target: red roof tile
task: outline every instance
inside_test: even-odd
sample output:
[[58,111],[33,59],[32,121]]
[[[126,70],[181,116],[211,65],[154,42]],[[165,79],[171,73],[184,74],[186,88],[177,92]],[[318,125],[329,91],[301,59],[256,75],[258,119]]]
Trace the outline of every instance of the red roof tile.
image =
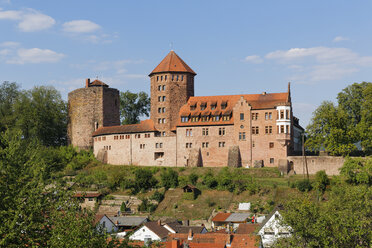
[[219,213],[211,220],[214,222],[222,222],[226,220],[231,214],[232,213]]
[[132,133],[149,132],[153,132],[157,131],[154,126],[154,122],[150,119],[146,119],[148,120],[141,121],[139,124],[135,124],[116,126],[102,127],[97,129],[92,135],[93,137],[95,136],[111,134],[119,134]]
[[[231,115],[233,108],[239,99],[242,97],[250,104],[253,110],[258,109],[266,109],[273,108],[278,105],[289,105],[288,98],[289,93],[287,92],[285,93],[279,93],[257,94],[233,95],[211,96],[190,97],[187,103],[181,107],[179,116],[197,116],[203,112],[203,113],[211,111],[211,115]],[[191,119],[187,122],[181,122],[181,118],[179,118],[177,126],[189,126],[212,125],[230,125],[234,123],[234,116],[231,116],[229,120],[223,121],[221,117],[219,121],[213,121],[211,117],[208,121],[201,121],[201,119],[196,122],[191,122]],[[207,102],[206,108],[202,111],[200,107],[202,102]],[[215,109],[211,109],[211,104],[217,103]],[[227,103],[227,106],[222,110],[222,103]],[[196,108],[192,111],[189,106],[194,106],[196,103]]]
[[179,57],[173,50],[168,53],[168,54],[160,63],[150,74],[151,75],[155,73],[166,72],[187,72],[196,75],[196,73]]
[[259,226],[260,228],[260,224],[239,224],[239,226],[236,231],[236,234],[250,234],[254,232]]
[[108,85],[101,81],[97,79],[92,82],[88,84],[90,85],[88,86],[103,86],[108,87]]

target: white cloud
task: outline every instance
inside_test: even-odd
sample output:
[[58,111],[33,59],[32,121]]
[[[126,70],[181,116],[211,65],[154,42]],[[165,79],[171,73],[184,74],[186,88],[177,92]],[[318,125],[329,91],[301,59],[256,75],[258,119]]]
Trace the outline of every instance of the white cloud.
[[18,24],[18,28],[22,31],[27,32],[32,32],[47,29],[53,26],[56,22],[52,17],[36,12],[35,13],[25,14],[23,17],[22,21]]
[[63,25],[63,29],[65,32],[78,33],[90,33],[99,30],[101,27],[97,24],[91,21],[87,20],[72,20],[74,21],[66,22]]
[[341,36],[338,36],[334,38],[333,41],[334,42],[338,42],[345,41],[349,40],[349,38]]
[[21,44],[19,42],[7,41],[8,42],[4,42],[0,43],[0,47],[17,47]]
[[263,61],[263,60],[260,56],[256,55],[249,55],[251,56],[246,56],[244,60],[245,62],[256,63],[254,64],[262,63]]
[[61,53],[58,53],[54,51],[47,49],[34,48],[28,49],[27,49],[22,48],[17,50],[17,55],[12,58],[8,59],[6,62],[10,64],[17,64],[38,63],[53,63],[57,62],[62,59],[65,55]]
[[0,19],[18,21],[18,25],[17,25],[20,30],[24,32],[31,32],[43,30],[47,29],[53,26],[56,22],[53,18],[47,15],[41,13],[33,9],[28,9],[21,11],[15,11],[11,10],[7,11],[2,11],[0,8]]

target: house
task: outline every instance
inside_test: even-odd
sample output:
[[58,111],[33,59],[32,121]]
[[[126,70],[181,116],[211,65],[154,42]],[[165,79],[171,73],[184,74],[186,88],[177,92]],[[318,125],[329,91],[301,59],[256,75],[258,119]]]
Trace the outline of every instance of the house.
[[95,218],[94,224],[98,226],[96,227],[99,229],[101,228],[107,232],[107,233],[116,232],[118,231],[118,228],[112,220],[104,214],[102,215],[96,215]]
[[279,212],[276,208],[271,215],[269,215],[261,225],[261,227],[257,234],[261,236],[262,247],[270,247],[277,239],[282,238],[289,237],[291,236],[292,228],[282,223],[283,218]]
[[250,216],[252,215],[249,213],[218,213],[212,220],[212,227],[215,228],[222,227],[224,228],[228,226],[228,225],[234,228],[235,229],[242,223],[246,223],[251,220]]
[[224,248],[228,247],[235,248],[252,248],[259,247],[256,245],[259,237],[255,235],[249,234],[244,234],[220,233],[205,233],[195,234],[190,230],[189,234],[179,233],[173,234],[169,234],[167,240],[166,247],[173,248],[187,248],[185,247],[194,248]]
[[148,218],[147,217],[135,216],[122,216],[118,217],[114,216],[111,216],[110,219],[115,224],[118,229],[118,231],[127,231],[135,229],[137,227],[138,227],[144,223],[148,222]]
[[169,230],[162,225],[160,221],[151,221],[153,222],[148,222],[144,223],[144,225],[133,233],[129,238],[129,240],[137,240],[146,242],[157,241],[165,241],[166,238],[170,232]]
[[94,210],[95,207],[98,202],[102,196],[102,194],[98,192],[76,192],[73,196],[73,197],[78,199],[82,208],[86,208],[92,210]]
[[182,225],[177,222],[170,222],[172,223],[168,223],[164,224],[164,227],[168,229],[170,232],[171,233],[188,233],[190,229],[194,233],[206,233],[207,231],[207,229],[203,226],[190,226]]

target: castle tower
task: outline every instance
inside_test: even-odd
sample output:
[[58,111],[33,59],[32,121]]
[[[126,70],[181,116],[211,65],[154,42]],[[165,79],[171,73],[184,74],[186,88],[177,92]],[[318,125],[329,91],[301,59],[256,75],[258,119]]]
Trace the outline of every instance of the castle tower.
[[196,73],[172,50],[149,75],[151,84],[151,108],[150,117],[155,124],[155,128],[160,131],[161,134],[166,136],[173,135],[172,130],[174,130],[179,117],[179,111],[182,106],[187,103],[189,97],[194,96],[194,77]]
[[92,133],[100,127],[109,126],[120,125],[120,119],[119,108],[120,104],[119,97],[119,91],[98,80],[90,82],[90,79],[86,79],[86,83],[85,88],[76,89],[68,94],[68,114],[69,118],[68,127],[68,135],[69,143],[81,149],[90,149],[93,145]]

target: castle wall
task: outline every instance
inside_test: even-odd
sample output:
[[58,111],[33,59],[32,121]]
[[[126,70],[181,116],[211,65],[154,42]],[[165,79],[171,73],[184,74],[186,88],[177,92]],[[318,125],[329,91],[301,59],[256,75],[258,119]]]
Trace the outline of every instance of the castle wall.
[[[345,160],[343,157],[327,156],[306,156],[309,174],[314,174],[318,171],[323,170],[325,170],[326,174],[329,175],[339,175],[339,169],[342,167]],[[306,168],[304,171],[304,161],[302,156],[288,156],[288,158],[289,166],[293,166],[293,168],[296,174],[306,174]]]

